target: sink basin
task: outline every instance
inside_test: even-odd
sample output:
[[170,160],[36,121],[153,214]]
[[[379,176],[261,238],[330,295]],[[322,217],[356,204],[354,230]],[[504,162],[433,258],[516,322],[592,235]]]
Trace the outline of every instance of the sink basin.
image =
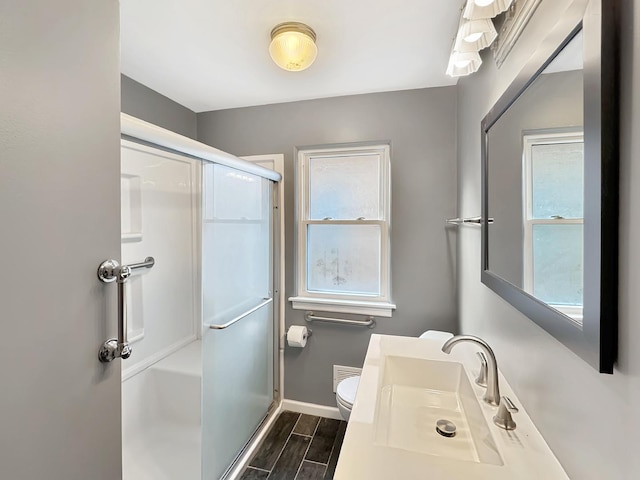
[[[504,464],[472,387],[461,363],[397,356],[382,356],[378,387],[378,401],[376,413],[374,444],[432,456],[446,457],[457,460],[496,465]],[[437,420],[447,420],[455,425],[456,432],[454,437],[445,437],[436,431]]]
[[[447,354],[442,352],[443,340],[380,335],[372,334],[353,407],[334,476],[334,480],[387,480],[391,479],[414,480],[418,479],[441,480],[463,479],[484,480],[570,480],[523,408],[516,414],[516,430],[505,431],[492,423],[498,409],[482,401],[483,389],[475,384],[472,370],[478,366],[475,348],[462,346]],[[517,406],[523,407],[507,380],[498,371],[502,393],[512,399]],[[455,427],[455,436],[443,436],[435,430],[439,419],[441,431],[447,434]]]

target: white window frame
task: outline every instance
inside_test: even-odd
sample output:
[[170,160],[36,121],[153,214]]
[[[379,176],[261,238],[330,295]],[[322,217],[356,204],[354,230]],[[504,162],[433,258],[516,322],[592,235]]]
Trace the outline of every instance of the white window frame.
[[[533,231],[534,225],[541,224],[553,225],[566,224],[579,224],[584,225],[584,218],[553,218],[545,219],[533,218],[533,165],[532,150],[534,146],[539,145],[576,143],[584,143],[584,131],[575,129],[557,129],[523,133],[523,190],[525,194],[525,199],[523,215],[523,256],[524,260],[523,271],[523,277],[524,290],[533,295],[534,274],[533,259]],[[567,316],[579,326],[583,324],[583,307],[551,304],[549,305]]]
[[[390,229],[391,200],[390,185],[390,146],[386,144],[360,144],[347,146],[302,148],[298,150],[297,158],[296,193],[296,285],[297,295],[289,298],[294,309],[317,310],[332,312],[371,315],[390,317],[396,307],[391,300]],[[314,224],[351,225],[375,225],[380,227],[381,233],[380,258],[380,295],[375,296],[332,293],[322,293],[309,290],[307,286],[307,226]],[[325,157],[332,158],[360,156],[380,155],[380,219],[372,220],[330,220],[309,220],[309,163],[312,158]]]

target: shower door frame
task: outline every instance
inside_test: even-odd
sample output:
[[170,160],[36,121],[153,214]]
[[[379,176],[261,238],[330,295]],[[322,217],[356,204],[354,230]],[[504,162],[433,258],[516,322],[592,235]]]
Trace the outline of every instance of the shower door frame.
[[[280,412],[283,396],[284,308],[284,216],[282,211],[284,195],[283,179],[284,163],[284,156],[280,154],[254,156],[243,159],[126,114],[121,113],[121,139],[188,156],[199,161],[223,165],[265,178],[272,182],[271,217],[271,274],[273,306],[274,357],[273,372],[273,400],[266,413],[265,417],[220,479],[236,478],[244,469],[257,447]],[[273,160],[277,170],[272,170],[259,166],[256,161]],[[202,336],[202,327],[196,330]],[[200,241],[200,254],[202,257],[202,245]],[[202,314],[199,322],[202,326]]]
[[284,154],[267,154],[240,157],[244,160],[255,163],[267,161],[274,161],[274,171],[281,175],[280,181],[272,183],[272,218],[271,222],[272,254],[273,315],[274,319],[274,397],[265,417],[245,446],[220,480],[239,478],[259,445],[276,419],[282,407],[284,379],[284,320],[285,300],[284,250],[285,246],[284,225]]
[[284,322],[285,308],[284,296],[285,284],[285,245],[284,202],[284,154],[265,154],[261,155],[244,156],[240,158],[253,163],[258,163],[272,161],[274,166],[273,170],[281,175],[281,180],[273,183],[273,201],[272,234],[273,244],[272,249],[273,261],[273,282],[274,290],[273,295],[275,308],[274,313],[277,329],[276,342],[274,346],[274,352],[279,352],[275,359],[274,370],[274,383],[275,391],[274,400],[279,407],[283,399],[284,377],[284,338],[285,326]]

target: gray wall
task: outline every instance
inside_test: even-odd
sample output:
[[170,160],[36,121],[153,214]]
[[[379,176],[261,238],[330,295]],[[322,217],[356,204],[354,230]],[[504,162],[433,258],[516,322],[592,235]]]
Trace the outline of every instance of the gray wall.
[[[445,229],[444,220],[456,211],[455,187],[456,181],[455,149],[456,135],[456,87],[441,88],[363,95],[209,112],[198,114],[198,140],[237,155],[280,153],[285,154],[286,298],[294,294],[294,148],[298,146],[370,141],[391,141],[392,183],[392,254],[393,299],[398,308],[390,319],[380,318],[374,330],[318,324],[313,325],[314,334],[304,350],[285,348],[285,398],[335,406],[335,398],[332,392],[332,364],[362,367],[371,332],[415,336],[428,329],[456,330],[455,267],[455,230]],[[304,311],[292,309],[287,301],[285,325],[304,324]]]
[[65,480],[70,479],[113,480],[121,478],[121,388],[120,361],[105,367],[97,358],[99,344],[116,333],[115,290],[102,286],[95,275],[98,264],[106,258],[120,258],[120,175],[119,4],[117,0],[1,0],[0,5],[0,127],[0,245],[3,273],[0,277],[0,324],[3,330],[0,352],[0,478],[20,480]]
[[124,75],[121,75],[121,111],[135,117],[191,138],[196,138],[197,128],[196,114],[189,109],[140,83]]
[[581,126],[583,122],[583,71],[578,70],[542,75],[529,87],[489,131],[488,149],[489,153],[489,216],[496,219],[489,231],[489,269],[514,285],[523,288],[523,163],[522,156],[524,131]]
[[[469,229],[460,229],[458,248],[458,284],[461,330],[487,339],[496,352],[498,363],[538,428],[572,479],[587,480],[618,479],[640,479],[640,408],[640,349],[637,345],[640,334],[640,296],[640,277],[637,270],[640,265],[640,216],[637,212],[640,207],[640,165],[636,159],[640,154],[640,91],[637,87],[640,77],[640,11],[631,0],[622,0],[622,99],[620,257],[620,312],[619,359],[614,375],[601,375],[569,350],[483,285],[480,280],[480,233]],[[480,121],[499,97],[568,5],[569,0],[559,0],[552,2],[542,2],[520,40],[500,70],[496,69],[490,57],[486,57],[481,70],[475,75],[461,81],[458,86],[458,131],[459,213],[466,216],[478,214],[480,206]]]

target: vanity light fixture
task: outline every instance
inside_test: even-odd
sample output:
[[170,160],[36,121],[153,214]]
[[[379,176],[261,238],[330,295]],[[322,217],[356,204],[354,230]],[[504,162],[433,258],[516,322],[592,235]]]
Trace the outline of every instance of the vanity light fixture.
[[490,19],[495,17],[509,8],[513,2],[513,0],[468,0],[463,13],[464,18],[472,20],[483,19]]
[[280,68],[290,71],[302,71],[309,67],[315,60],[317,55],[316,34],[312,28],[300,22],[287,22],[277,25],[271,32],[271,42],[269,48],[269,52],[272,59]]
[[[478,71],[482,62],[479,51],[491,45],[498,36],[498,34],[491,18],[508,8],[514,0],[467,0],[466,4],[461,10],[460,20],[458,24],[458,31],[453,42],[446,73],[451,77],[461,77]],[[491,10],[492,14],[486,14]]]
[[477,71],[482,63],[482,61],[478,52],[458,52],[454,50],[451,54],[446,72],[447,75],[454,77],[466,76]]
[[[497,37],[497,33],[491,18],[469,19],[465,18],[464,13],[472,3],[474,6],[477,2],[486,3],[490,0],[468,0],[466,5],[461,11],[457,33],[453,41],[450,57],[446,71],[446,74],[452,77],[456,77],[465,76],[476,72],[482,63],[479,51],[491,45]],[[501,1],[511,3],[512,0],[495,0],[493,3]]]
[[458,52],[477,52],[491,45],[498,35],[491,19],[480,19],[476,20],[463,20],[459,28],[455,43],[454,50]]

